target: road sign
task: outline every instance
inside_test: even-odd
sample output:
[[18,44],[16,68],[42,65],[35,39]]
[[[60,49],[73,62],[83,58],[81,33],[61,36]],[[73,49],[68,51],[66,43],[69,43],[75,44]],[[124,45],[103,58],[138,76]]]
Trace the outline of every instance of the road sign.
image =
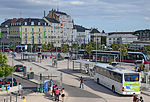
[[54,57],[50,56],[50,60],[51,59]]
[[10,84],[8,84],[7,87],[7,92],[10,88]]
[[48,81],[44,83],[44,91],[47,92],[48,92]]

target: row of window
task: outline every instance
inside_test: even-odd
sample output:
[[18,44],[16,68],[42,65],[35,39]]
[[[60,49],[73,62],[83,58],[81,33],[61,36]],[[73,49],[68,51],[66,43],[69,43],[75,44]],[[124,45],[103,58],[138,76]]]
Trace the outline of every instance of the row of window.
[[122,83],[122,75],[118,73],[114,72],[110,70],[107,70],[103,68],[99,67],[95,66],[97,67],[94,67],[94,72],[102,75],[116,81]]

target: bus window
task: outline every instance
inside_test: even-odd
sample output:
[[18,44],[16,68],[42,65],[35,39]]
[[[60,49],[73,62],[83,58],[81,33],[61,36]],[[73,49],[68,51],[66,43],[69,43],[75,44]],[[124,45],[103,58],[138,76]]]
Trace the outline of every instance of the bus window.
[[126,75],[124,76],[125,80],[126,81],[139,81],[139,75]]

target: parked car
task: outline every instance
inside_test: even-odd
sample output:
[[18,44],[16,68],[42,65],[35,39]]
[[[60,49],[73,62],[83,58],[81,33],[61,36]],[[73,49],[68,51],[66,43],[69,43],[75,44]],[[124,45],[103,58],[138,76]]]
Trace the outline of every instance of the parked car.
[[15,70],[15,71],[19,72],[23,72],[24,70],[24,66],[22,65],[16,65],[14,66]]
[[2,80],[0,80],[0,88],[1,88],[3,84]]
[[[6,78],[2,80],[4,85],[9,84],[10,84],[11,87],[12,85],[12,77],[7,77],[9,78]],[[13,86],[17,86],[17,81],[14,77],[13,80]]]

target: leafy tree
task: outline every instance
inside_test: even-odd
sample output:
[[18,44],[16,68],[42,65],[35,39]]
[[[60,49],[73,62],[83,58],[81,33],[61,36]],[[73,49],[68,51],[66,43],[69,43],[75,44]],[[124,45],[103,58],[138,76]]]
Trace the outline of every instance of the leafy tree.
[[69,51],[69,45],[67,44],[63,44],[61,49],[63,50],[61,51],[65,53]]
[[81,49],[85,49],[87,45],[86,43],[82,43],[81,45]]
[[14,44],[13,44],[10,49],[14,51],[16,49],[16,45]]
[[78,44],[77,43],[73,43],[72,46],[73,50],[76,50],[74,51],[78,50]]
[[106,36],[102,36],[101,39],[101,45],[104,45],[102,44],[106,45]]
[[121,50],[122,57],[123,56],[127,56],[128,54],[128,45],[127,44],[123,44]]
[[36,51],[37,49],[37,44],[33,44],[33,50]]
[[52,44],[48,44],[47,47],[48,50],[55,50],[54,45]]
[[117,43],[115,43],[111,45],[113,50],[116,51],[118,51],[120,47],[121,46]]
[[42,45],[42,50],[45,51],[47,50],[47,45],[45,44]]
[[86,51],[89,55],[89,59],[90,61],[90,57],[92,53],[92,49],[93,51],[94,49],[92,45],[93,44],[89,42],[89,43],[86,47]]
[[150,45],[146,45],[144,46],[145,48],[145,53],[146,51],[149,55],[150,53]]
[[31,45],[28,45],[27,51],[31,51]]
[[6,77],[10,75],[14,70],[13,67],[12,67],[6,63],[8,62],[7,59],[7,58],[4,54],[3,56],[0,52],[0,77]]

